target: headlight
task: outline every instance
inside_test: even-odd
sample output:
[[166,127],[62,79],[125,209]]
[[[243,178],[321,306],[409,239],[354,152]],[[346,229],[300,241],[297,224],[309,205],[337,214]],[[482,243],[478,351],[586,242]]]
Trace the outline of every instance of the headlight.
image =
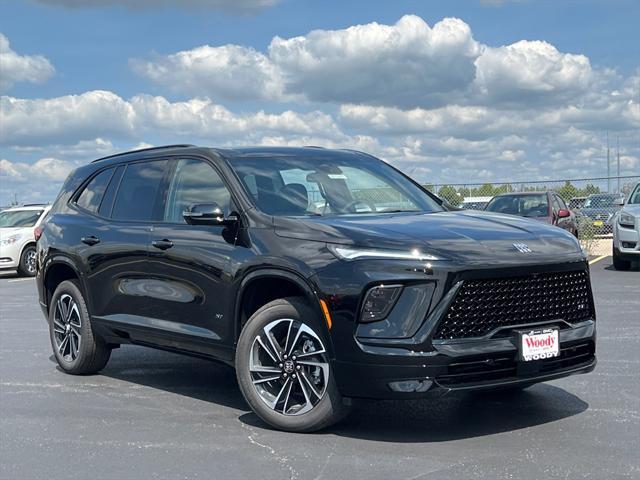
[[619,215],[618,220],[619,225],[629,228],[633,228],[635,224],[635,218],[634,216],[630,214],[625,212],[621,212]]
[[372,322],[385,319],[395,304],[399,296],[402,289],[402,285],[381,285],[370,289],[365,296],[362,308],[361,319],[362,322]]
[[339,258],[346,260],[366,259],[399,259],[406,260],[429,261],[434,261],[439,259],[432,255],[423,253],[416,249],[410,251],[371,249],[352,247],[336,246],[330,245],[328,249]]
[[21,234],[15,234],[1,240],[0,243],[1,246],[8,246],[13,244],[17,242],[22,236]]

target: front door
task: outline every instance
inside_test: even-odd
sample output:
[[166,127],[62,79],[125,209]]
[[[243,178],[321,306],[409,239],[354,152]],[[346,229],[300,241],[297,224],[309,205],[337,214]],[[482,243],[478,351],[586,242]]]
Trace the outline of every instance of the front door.
[[205,160],[186,158],[175,161],[166,196],[166,202],[162,222],[155,223],[150,236],[149,255],[149,273],[154,279],[148,294],[152,295],[154,322],[162,336],[156,340],[165,346],[190,350],[198,353],[211,354],[224,359],[231,359],[234,330],[231,279],[229,275],[231,257],[235,247],[233,227],[213,225],[189,225],[183,217],[184,211],[197,204],[219,204],[226,216],[230,213],[232,202],[230,192],[216,169]]

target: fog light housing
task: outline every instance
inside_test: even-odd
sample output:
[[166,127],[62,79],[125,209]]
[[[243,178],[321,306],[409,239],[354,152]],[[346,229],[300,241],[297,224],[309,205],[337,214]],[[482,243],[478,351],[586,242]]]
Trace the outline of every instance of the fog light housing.
[[419,380],[408,380],[392,382],[388,384],[390,389],[395,392],[406,393],[420,393],[425,392],[429,390],[433,384],[433,381],[427,378]]
[[387,316],[395,304],[399,296],[402,289],[402,285],[380,285],[369,289],[365,296],[362,307],[361,322],[372,322],[381,320],[387,317]]

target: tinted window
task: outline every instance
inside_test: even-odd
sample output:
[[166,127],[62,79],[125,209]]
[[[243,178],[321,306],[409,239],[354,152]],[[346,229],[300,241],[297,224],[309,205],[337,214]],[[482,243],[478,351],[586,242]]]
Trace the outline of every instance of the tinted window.
[[288,216],[362,214],[408,211],[430,212],[441,211],[440,205],[426,193],[382,161],[369,157],[354,156],[350,154],[325,156],[319,153],[318,156],[254,157],[246,156],[229,159],[231,164],[260,209],[267,214]]
[[184,159],[177,162],[175,170],[169,189],[164,217],[165,222],[186,223],[182,213],[194,204],[217,203],[226,215],[230,210],[230,194],[222,179],[213,167],[205,162],[192,159]]
[[103,197],[105,191],[115,169],[110,168],[96,175],[87,185],[76,200],[76,204],[80,207],[93,213],[97,212]]
[[158,220],[161,216],[163,201],[161,188],[167,164],[167,160],[131,164],[127,166],[117,193],[112,214],[112,218],[120,220],[134,220],[145,221]]
[[16,210],[14,211],[7,211],[0,213],[0,227],[5,227],[9,228],[14,227],[31,227],[35,225],[44,210]]
[[628,204],[640,204],[640,184],[638,184],[635,188],[633,192],[630,196],[628,202]]
[[527,217],[544,217],[548,216],[548,203],[546,194],[529,194],[525,195],[507,195],[494,197],[489,203],[486,208],[487,211],[517,215]]
[[101,216],[108,217],[111,215],[111,212],[116,193],[126,166],[122,165],[116,169],[106,190],[103,196],[103,199],[100,205],[98,212]]

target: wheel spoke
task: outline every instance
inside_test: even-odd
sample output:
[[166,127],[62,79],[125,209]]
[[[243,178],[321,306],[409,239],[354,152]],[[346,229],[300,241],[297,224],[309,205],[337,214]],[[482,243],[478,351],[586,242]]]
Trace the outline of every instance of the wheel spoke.
[[250,370],[251,372],[260,373],[280,373],[281,371],[280,369],[276,367],[272,367],[256,365],[252,365],[250,366]]
[[315,396],[319,399],[321,398],[321,395],[317,392],[315,388],[309,380],[304,372],[300,371],[299,373],[299,377],[303,377],[302,378],[307,385],[308,387]]
[[291,381],[288,377],[288,379],[287,378],[283,384],[283,385],[275,399],[271,404],[271,408],[275,410],[278,403],[283,393]]
[[69,353],[73,360],[74,359],[75,359],[77,355],[77,349],[76,338],[74,334],[70,332],[69,335],[69,345],[70,343],[69,349]]
[[66,318],[66,306],[65,306],[63,301],[63,297],[60,297],[57,302],[57,309],[60,314],[60,319],[64,322]]
[[311,405],[311,401],[308,394],[306,389],[304,385],[304,383],[301,379],[299,375],[298,375],[297,379],[305,399],[306,405]]
[[259,344],[263,349],[269,356],[273,361],[276,365],[279,361],[274,355],[271,351],[262,340],[261,336],[258,336],[256,339]]
[[278,345],[270,331],[264,330],[264,331],[271,346],[277,357],[277,362],[280,362],[282,359],[282,350],[280,346]]
[[291,334],[291,332],[294,322],[293,320],[290,320],[288,325],[286,339],[285,338],[284,352],[288,352],[288,347]]
[[[298,359],[326,353],[325,349],[324,348],[322,349],[311,352],[303,353],[298,354],[297,357]],[[300,362],[298,363],[302,363],[304,362]]]
[[74,312],[77,316],[77,318],[79,318],[79,314],[78,309],[76,303],[72,300],[70,298],[66,319],[67,323],[71,323],[71,320],[74,314]]
[[287,410],[287,406],[290,396],[293,386],[293,382],[290,382],[286,397],[285,398],[282,409],[282,413],[285,414],[286,414]]
[[254,380],[253,379],[253,384],[256,385],[262,383],[268,382],[280,379],[281,377],[281,375],[276,375],[274,376],[266,377]]
[[58,347],[58,352],[59,354],[64,356],[64,352],[68,343],[69,339],[69,335],[67,333],[63,339],[59,346]]

